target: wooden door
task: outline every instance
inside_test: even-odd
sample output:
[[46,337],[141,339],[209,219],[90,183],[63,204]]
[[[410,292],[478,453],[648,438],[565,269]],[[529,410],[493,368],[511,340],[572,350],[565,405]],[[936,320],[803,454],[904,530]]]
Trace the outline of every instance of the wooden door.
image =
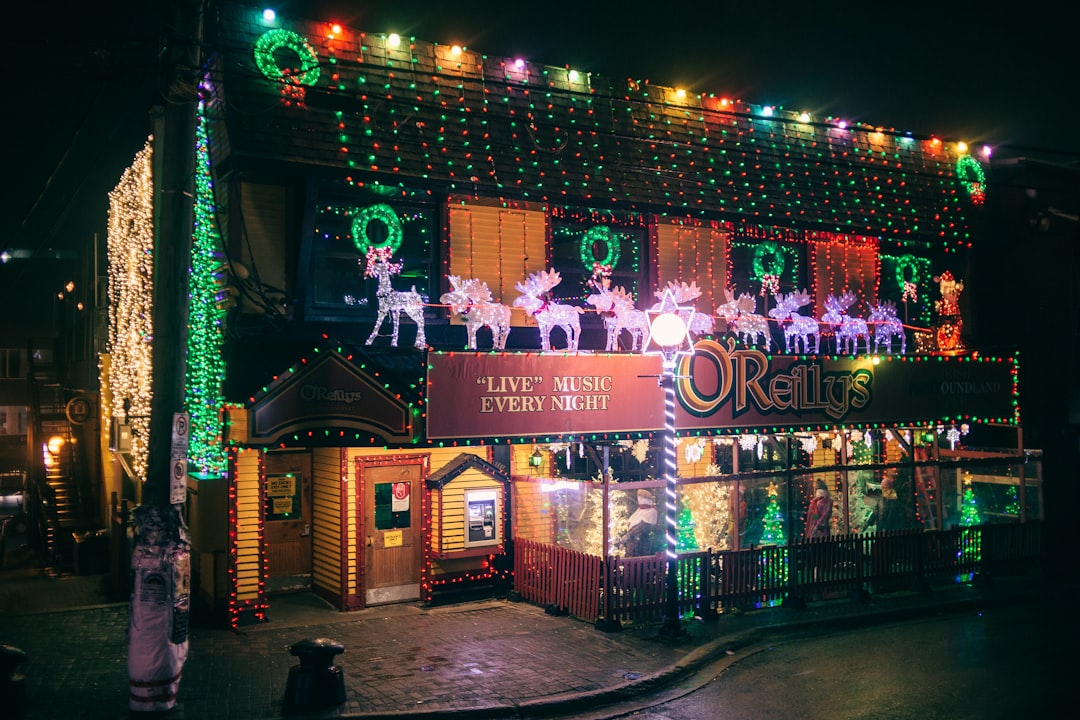
[[421,520],[421,481],[424,465],[421,459],[403,460],[390,463],[366,463],[362,460],[357,462],[357,475],[362,481],[362,512],[365,553],[364,564],[365,572],[364,585],[366,606],[419,599],[422,549]]
[[310,587],[312,567],[311,526],[311,462],[309,452],[268,452],[265,457],[265,515],[264,532],[268,569],[267,592],[305,589]]

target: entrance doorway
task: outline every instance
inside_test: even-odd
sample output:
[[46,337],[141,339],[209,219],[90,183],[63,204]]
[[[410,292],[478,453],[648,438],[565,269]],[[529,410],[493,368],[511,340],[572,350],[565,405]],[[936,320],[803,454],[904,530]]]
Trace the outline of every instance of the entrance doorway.
[[421,481],[426,464],[423,456],[413,459],[397,458],[372,460],[358,458],[356,475],[361,483],[363,500],[360,515],[363,519],[365,590],[365,604],[370,605],[419,600],[422,541]]
[[311,587],[312,559],[311,532],[311,460],[308,452],[279,452],[266,452],[265,461],[265,537],[268,568],[267,593],[307,589]]

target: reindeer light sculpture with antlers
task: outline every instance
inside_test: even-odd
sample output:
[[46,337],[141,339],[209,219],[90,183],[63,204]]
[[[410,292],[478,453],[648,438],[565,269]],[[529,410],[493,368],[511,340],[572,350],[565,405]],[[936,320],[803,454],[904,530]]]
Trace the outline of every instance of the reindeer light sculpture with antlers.
[[[670,291],[676,304],[680,305],[689,304],[701,296],[702,292],[696,285],[696,281],[692,283],[669,281],[665,289],[658,290],[653,293],[658,297],[662,297],[666,291]],[[692,339],[698,336],[714,333],[715,323],[713,316],[695,311],[691,315],[687,330]],[[654,312],[659,310],[663,301],[654,304],[650,310]]]
[[887,353],[892,353],[893,337],[899,337],[901,355],[906,352],[906,337],[903,325],[898,318],[898,312],[894,302],[886,300],[876,304],[870,303],[870,313],[868,317],[868,323],[873,326],[874,352],[881,352],[883,347]]
[[[799,314],[796,310],[809,304],[811,298],[806,290],[776,295],[777,306],[768,311],[768,315],[778,321],[782,328],[785,340],[785,348],[787,353],[798,352],[800,339],[802,343],[802,352],[807,354],[811,353],[816,354],[820,352],[820,334],[819,325],[816,319]],[[812,336],[814,341],[813,350],[809,349],[809,340]]]
[[554,268],[547,271],[538,271],[530,275],[526,281],[516,283],[515,287],[521,295],[513,301],[513,306],[522,308],[536,319],[539,327],[542,351],[551,351],[550,334],[553,328],[561,327],[566,337],[569,351],[577,351],[580,332],[580,318],[583,308],[551,302],[550,291],[561,282],[561,276]]
[[844,290],[839,296],[831,295],[827,296],[825,300],[826,313],[822,317],[822,322],[830,324],[834,328],[835,350],[837,354],[843,354],[849,351],[853,354],[858,352],[859,338],[865,338],[866,353],[871,353],[871,338],[866,320],[848,315],[846,311],[856,302],[857,298],[851,291]]
[[449,306],[450,311],[463,319],[467,332],[469,349],[477,349],[477,333],[480,328],[487,327],[491,331],[492,337],[493,349],[500,350],[504,349],[510,331],[511,313],[510,307],[494,301],[489,287],[484,281],[477,279],[462,280],[460,276],[448,275],[452,290],[440,296],[440,302]]
[[603,319],[606,331],[606,343],[605,350],[612,351],[618,350],[620,334],[625,331],[631,335],[631,351],[636,351],[641,347],[643,338],[649,329],[648,316],[644,311],[635,308],[633,295],[620,286],[612,287],[606,278],[602,281],[589,283],[595,292],[586,298],[587,302],[594,307]]
[[740,338],[743,343],[749,345],[755,345],[760,336],[766,351],[770,350],[771,342],[771,335],[767,318],[756,313],[756,297],[747,293],[743,293],[736,297],[733,290],[724,288],[726,302],[716,308],[716,315],[727,321],[729,331]]
[[388,315],[392,318],[392,331],[391,346],[396,347],[398,343],[400,316],[403,311],[417,326],[417,333],[414,345],[418,348],[426,347],[423,299],[414,286],[408,291],[395,291],[390,283],[391,276],[401,273],[402,263],[394,263],[390,261],[392,251],[389,246],[368,248],[364,273],[365,277],[375,277],[378,281],[378,288],[376,294],[378,301],[378,315],[372,331],[364,344],[371,345]]

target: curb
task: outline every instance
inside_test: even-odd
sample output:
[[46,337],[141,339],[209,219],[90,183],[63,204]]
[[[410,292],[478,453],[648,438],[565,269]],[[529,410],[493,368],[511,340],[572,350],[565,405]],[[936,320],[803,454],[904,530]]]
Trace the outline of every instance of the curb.
[[726,656],[734,662],[737,651],[780,638],[795,640],[811,633],[819,635],[823,626],[836,631],[849,630],[887,623],[899,622],[1017,603],[1031,602],[1037,599],[1040,585],[1037,580],[1026,587],[999,592],[993,583],[972,588],[968,597],[923,597],[904,607],[888,607],[860,609],[830,617],[799,618],[738,630],[703,643],[689,652],[683,659],[660,671],[592,692],[574,692],[516,703],[436,710],[348,713],[335,716],[352,720],[399,720],[406,718],[430,719],[463,717],[493,720],[565,716],[586,710],[596,712],[598,717],[605,707],[628,702],[656,693],[698,673]]

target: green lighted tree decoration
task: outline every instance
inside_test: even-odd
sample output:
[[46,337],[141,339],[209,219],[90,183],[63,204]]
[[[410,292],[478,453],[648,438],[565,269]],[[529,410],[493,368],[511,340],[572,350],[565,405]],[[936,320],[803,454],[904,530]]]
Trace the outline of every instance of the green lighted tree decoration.
[[188,456],[199,472],[214,474],[225,472],[226,456],[222,441],[224,423],[222,411],[224,400],[222,388],[225,376],[223,355],[223,311],[220,304],[221,240],[216,219],[217,211],[211,174],[205,113],[205,107],[200,103],[197,113],[194,222],[191,263],[189,275],[189,307],[185,404],[191,420]]
[[696,526],[694,520],[691,509],[688,504],[683,503],[678,513],[676,521],[676,546],[678,551],[696,551],[698,548],[695,530]]
[[967,562],[977,562],[981,560],[981,530],[975,526],[981,525],[982,520],[973,488],[970,474],[965,473],[963,477],[963,491],[960,512],[960,523],[962,527],[960,555],[961,559]]
[[971,527],[981,524],[982,520],[973,490],[971,476],[965,472],[963,486],[963,492],[961,506],[961,515],[960,522],[963,527]]
[[787,541],[784,525],[784,518],[777,499],[778,487],[772,482],[767,488],[769,499],[763,517],[763,529],[761,540],[761,545],[785,545]]
[[771,590],[785,586],[788,580],[788,554],[786,546],[787,542],[783,513],[778,503],[778,489],[775,483],[770,483],[767,487],[769,499],[762,518],[763,530],[760,540],[762,545],[781,546],[780,552],[775,554],[767,552],[762,555],[760,580],[763,588]]
[[1018,495],[1018,491],[1016,485],[1009,485],[1006,492],[1007,496],[1007,501],[1004,513],[1011,516],[1019,517],[1021,510]]

